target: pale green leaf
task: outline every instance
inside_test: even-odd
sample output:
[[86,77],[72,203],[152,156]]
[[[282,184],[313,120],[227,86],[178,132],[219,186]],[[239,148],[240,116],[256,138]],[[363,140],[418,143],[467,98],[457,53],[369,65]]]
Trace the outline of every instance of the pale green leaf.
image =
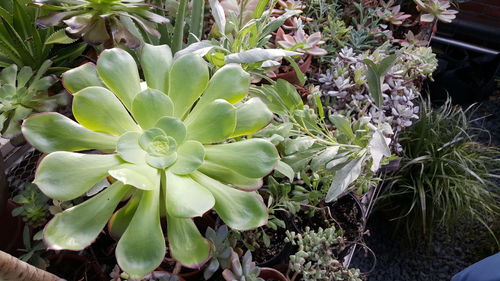
[[140,147],[139,143],[139,139],[141,135],[139,132],[128,132],[122,135],[121,135],[118,141],[116,146],[116,150],[119,156],[124,160],[131,163],[140,164],[144,164],[145,162],[146,152]]
[[362,164],[365,157],[359,157],[352,160],[339,170],[335,174],[325,199],[327,203],[335,199],[344,192],[349,186],[352,183],[358,178],[361,173]]
[[141,278],[152,271],[161,264],[166,252],[166,248],[163,234],[160,222],[160,215],[159,211],[160,203],[160,188],[149,191],[143,191],[140,203],[129,225],[119,241],[117,245],[115,253],[119,266],[133,278]]
[[178,118],[182,118],[204,91],[208,84],[209,76],[208,67],[205,61],[200,57],[196,55],[192,55],[188,54],[176,59],[173,64],[169,76],[169,89],[168,93],[174,104],[174,116]]
[[125,206],[121,208],[112,215],[109,221],[108,226],[108,230],[110,234],[115,240],[119,240],[119,239],[123,234],[130,223],[140,202],[141,195],[140,191],[136,191],[136,192],[130,199]]
[[256,228],[266,224],[268,219],[268,212],[259,193],[253,192],[242,191],[223,184],[197,171],[192,173],[192,178],[208,189],[212,194],[215,199],[215,204],[214,208],[221,219],[230,227],[237,230],[246,230]]
[[260,139],[250,139],[232,143],[206,146],[205,148],[206,154],[205,159],[219,165],[227,167],[244,176],[252,178],[259,178],[268,174],[273,170],[279,159],[278,152],[274,145],[267,141]]
[[27,141],[39,150],[46,153],[62,150],[67,151],[74,151],[95,149],[107,152],[114,152],[118,138],[114,136],[109,135],[92,131],[84,127],[70,119],[58,113],[46,113],[32,116],[23,123],[22,131]]
[[50,249],[59,250],[63,249],[74,250],[80,250],[90,245],[97,237],[104,227],[116,208],[118,204],[129,189],[120,182],[116,182],[103,191],[93,197],[82,203],[56,215],[47,225],[44,230],[44,239]]
[[80,124],[89,129],[94,131],[106,133],[118,136],[129,131],[140,131],[140,129],[129,114],[126,109],[116,97],[113,93],[106,89],[101,87],[88,87],[75,94],[72,107],[75,118]]
[[59,151],[51,153],[42,160],[36,172],[34,183],[37,184],[44,194],[51,198],[59,200],[72,200],[82,195],[108,174],[108,170],[123,163],[117,155],[96,155]]
[[273,118],[273,114],[262,101],[258,98],[253,98],[236,108],[236,118],[237,124],[232,137],[244,135],[252,134],[258,131],[267,125],[271,122]]
[[167,227],[168,239],[172,257],[187,267],[192,268],[199,268],[209,259],[211,247],[209,242],[200,234],[195,224],[191,219],[181,218],[177,218],[172,216],[168,216],[167,219],[168,226]]
[[188,139],[195,140],[204,143],[214,143],[223,141],[233,134],[236,124],[236,108],[224,99],[219,99],[211,102],[197,110],[196,112],[189,115],[185,122],[187,129]]
[[204,159],[205,153],[204,148],[202,144],[196,141],[185,141],[182,145],[178,147],[177,154],[177,160],[173,166],[171,167],[171,171],[176,174],[185,175],[190,173],[195,170],[202,165]]
[[158,170],[147,165],[143,165],[131,164],[126,163],[113,168],[109,169],[108,173],[114,178],[119,181],[125,184],[131,185],[139,189],[146,190],[152,190],[159,189],[160,181],[159,182],[160,176]]
[[165,116],[171,116],[173,112],[174,105],[169,97],[161,91],[153,89],[146,89],[137,95],[134,100],[132,106],[132,113],[135,119],[144,130],[149,129],[153,127],[157,123],[159,119]]
[[80,66],[67,71],[62,75],[62,83],[66,90],[72,94],[76,93],[84,88],[94,86],[105,87],[104,83],[102,82],[97,73],[96,66],[92,63],[87,63]]
[[262,178],[249,178],[241,175],[227,167],[222,166],[208,161],[204,161],[202,165],[197,169],[201,172],[213,178],[222,182],[234,185],[236,188],[244,190],[250,190],[250,191],[259,189],[262,186],[263,182]]
[[223,99],[232,104],[234,104],[240,101],[248,94],[250,82],[250,76],[247,72],[243,70],[241,66],[236,64],[230,64],[222,67],[213,75],[209,82],[208,86],[196,106],[196,107],[200,107],[209,103],[217,99]]
[[166,116],[167,117],[163,117],[156,123],[155,127],[160,129],[164,131],[167,135],[175,139],[178,145],[182,143],[185,140],[187,133],[185,125],[178,119],[174,117],[170,117]]
[[140,57],[141,65],[144,73],[145,79],[149,88],[156,89],[164,93],[168,93],[168,79],[170,69],[172,65],[172,53],[170,47],[166,45],[156,46],[148,44],[144,44]]
[[101,78],[104,82],[115,94],[129,110],[131,110],[132,102],[135,96],[140,92],[141,92],[139,75],[137,67],[133,57],[127,52],[117,48],[109,49],[102,52],[97,62],[97,70]]
[[168,171],[166,173],[166,187],[164,192],[165,198],[166,209],[169,215],[174,217],[187,218],[201,216],[214,206],[214,198],[210,192],[203,186],[198,183],[188,176],[176,175]]
[[46,39],[44,44],[46,45],[55,44],[70,44],[75,42],[79,39],[74,39],[67,36],[65,30],[63,29],[61,29],[53,33]]
[[295,174],[293,168],[284,162],[280,161],[278,161],[278,165],[277,163],[275,170],[279,172],[287,177],[290,181],[291,182],[293,181]]

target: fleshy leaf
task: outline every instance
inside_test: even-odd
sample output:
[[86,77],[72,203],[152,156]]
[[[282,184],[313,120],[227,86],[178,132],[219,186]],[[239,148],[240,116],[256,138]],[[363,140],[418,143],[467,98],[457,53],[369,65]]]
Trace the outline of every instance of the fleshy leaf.
[[205,146],[206,154],[205,159],[216,164],[227,167],[246,177],[253,178],[260,178],[270,173],[274,168],[279,158],[278,152],[273,144],[263,139],[251,139],[232,143]]
[[190,173],[195,170],[202,165],[205,154],[204,148],[202,144],[196,141],[186,141],[178,148],[177,153],[177,159],[176,163],[172,166],[171,171],[176,174],[185,175]]
[[229,64],[224,66],[215,73],[210,80],[208,86],[197,105],[197,107],[204,105],[217,99],[224,99],[230,103],[234,104],[240,101],[248,94],[250,82],[250,75],[242,69],[241,65],[233,64]]
[[26,140],[39,150],[43,152],[48,153],[60,150],[69,151],[74,151],[96,149],[107,152],[114,152],[118,138],[114,136],[109,135],[92,131],[84,127],[70,119],[58,113],[46,113],[32,116],[24,121],[22,131]]
[[223,141],[233,134],[236,124],[236,111],[235,107],[225,100],[221,99],[218,99],[200,108],[195,112],[189,115],[185,122],[187,127],[188,139],[195,140],[204,143],[214,143]]
[[166,174],[166,182],[165,199],[166,209],[169,215],[174,217],[187,218],[201,216],[213,207],[215,202],[213,197],[207,189],[188,176],[176,175],[167,171]]
[[236,114],[236,118],[237,122],[235,130],[232,137],[250,134],[254,133],[258,131],[267,125],[271,122],[273,118],[273,114],[262,101],[258,98],[252,98],[237,108]]
[[119,266],[133,278],[140,278],[149,273],[159,266],[165,256],[166,248],[160,222],[159,204],[160,188],[149,191],[144,191],[138,207],[129,225],[119,241],[115,253]]
[[169,136],[170,136],[175,139],[178,145],[182,143],[186,137],[186,133],[187,134],[185,125],[178,119],[174,117],[164,116],[166,117],[162,117],[156,124],[155,127],[161,129]]
[[120,137],[116,146],[117,153],[122,159],[128,162],[137,164],[141,164],[145,163],[146,152],[139,146],[139,139],[141,135],[139,132],[127,132]]
[[137,95],[134,100],[132,106],[132,113],[135,119],[144,130],[152,128],[156,124],[159,119],[163,117],[172,115],[174,106],[170,98],[164,93],[154,89],[146,89]]
[[214,208],[222,220],[231,228],[239,230],[246,230],[256,228],[266,224],[268,219],[268,212],[259,193],[242,191],[223,184],[195,170],[191,175],[193,179],[207,188],[211,192],[215,199],[215,206]]
[[113,168],[109,170],[109,174],[114,178],[123,183],[131,185],[139,189],[146,190],[152,190],[159,189],[159,175],[157,170],[147,165],[130,164],[127,163]]
[[106,89],[101,87],[88,87],[75,94],[75,96],[72,107],[75,118],[80,124],[89,129],[94,131],[107,133],[113,135],[120,135],[129,131],[140,131],[140,129],[128,113],[126,109],[116,97],[113,93]]
[[110,234],[115,240],[119,240],[119,239],[123,234],[130,223],[140,202],[141,195],[140,191],[136,191],[136,194],[133,195],[124,207],[121,208],[113,214],[109,221],[108,226],[108,230]]
[[133,98],[140,92],[141,92],[139,75],[136,63],[131,55],[125,51],[117,48],[109,49],[102,52],[97,62],[97,70],[104,83],[110,88],[129,110],[131,110]]
[[72,200],[82,195],[108,174],[108,170],[123,163],[117,155],[96,155],[59,151],[51,153],[42,160],[36,172],[34,183],[37,184],[44,194],[51,198],[59,200]]
[[169,76],[169,89],[168,94],[172,100],[175,106],[174,109],[174,116],[178,118],[182,118],[204,91],[208,84],[209,76],[208,67],[206,63],[200,56],[188,54],[176,59],[173,64]]
[[221,166],[208,161],[204,161],[202,166],[198,168],[199,171],[209,176],[210,177],[225,183],[231,184],[239,189],[246,190],[257,190],[262,186],[263,182],[262,178],[250,178],[243,176],[239,174],[227,167]]
[[47,225],[44,230],[44,239],[51,249],[59,250],[61,249],[80,250],[86,247],[92,243],[103,229],[119,202],[127,192],[128,188],[118,181],[113,184],[100,193],[84,202],[65,211],[56,215]]
[[87,87],[96,86],[105,87],[104,84],[98,76],[97,71],[95,64],[91,63],[87,63],[80,66],[65,72],[62,76],[62,83],[66,90],[72,94],[74,94],[83,89]]
[[172,257],[183,264],[185,266],[191,268],[199,268],[210,258],[210,245],[208,241],[204,239],[191,219],[181,218],[177,218],[169,215],[167,218],[168,227],[167,225],[168,238]]
[[141,65],[144,72],[145,79],[147,82],[149,88],[156,89],[164,93],[168,93],[168,79],[169,73],[172,63],[172,53],[170,47],[166,45],[156,46],[148,44],[144,44],[141,54]]

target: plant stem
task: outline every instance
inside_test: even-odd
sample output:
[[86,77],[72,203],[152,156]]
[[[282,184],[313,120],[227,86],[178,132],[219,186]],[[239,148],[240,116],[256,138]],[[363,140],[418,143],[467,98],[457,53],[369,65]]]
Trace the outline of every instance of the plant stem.
[[188,44],[191,44],[197,41],[197,40],[201,40],[202,34],[203,25],[204,9],[205,1],[203,0],[193,0],[193,6],[191,16],[190,34],[189,35]]
[[183,45],[183,39],[184,31],[185,19],[187,4],[187,0],[180,0],[175,20],[175,24],[173,37],[171,49],[174,54],[178,51],[182,49]]
[[11,281],[59,281],[63,280],[63,279],[46,271],[40,269],[33,266],[10,255],[0,250],[0,280]]

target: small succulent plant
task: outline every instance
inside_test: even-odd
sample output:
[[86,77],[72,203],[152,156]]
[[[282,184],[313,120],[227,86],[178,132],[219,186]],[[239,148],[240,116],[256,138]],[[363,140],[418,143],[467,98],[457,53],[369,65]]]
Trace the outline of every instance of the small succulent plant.
[[40,222],[43,226],[49,214],[48,209],[48,204],[49,198],[44,195],[35,185],[30,183],[25,185],[24,190],[18,195],[14,196],[12,200],[21,206],[15,208],[12,212],[12,216],[21,216],[23,220],[32,226],[40,226]]
[[58,105],[64,105],[67,101],[65,94],[61,94],[49,96],[48,89],[59,80],[53,75],[42,77],[52,62],[46,60],[36,74],[30,67],[25,66],[18,71],[18,66],[12,65],[3,69],[0,73],[0,136],[7,138],[11,138],[21,133],[21,124],[22,120],[34,112],[41,112],[54,110]]
[[419,11],[423,13],[420,18],[420,22],[432,22],[437,19],[445,23],[449,23],[456,18],[458,11],[449,9],[451,5],[449,0],[413,0],[416,4]]
[[224,270],[222,274],[224,279],[227,281],[263,281],[265,280],[259,277],[260,272],[260,268],[256,266],[255,262],[252,261],[252,255],[250,251],[247,251],[243,256],[240,263],[240,259],[237,253],[233,250],[231,253],[231,261],[230,268]]
[[300,24],[298,28],[292,35],[288,34],[285,34],[283,30],[280,27],[277,32],[276,39],[277,44],[281,47],[288,50],[295,51],[315,56],[319,56],[326,55],[327,51],[318,46],[324,43],[321,39],[321,32],[316,32],[310,35],[306,34],[301,25]]
[[230,267],[232,249],[229,242],[228,237],[229,231],[226,225],[222,225],[216,231],[208,226],[205,236],[211,243],[213,255],[208,265],[204,271],[204,276],[205,280],[210,279],[213,275],[219,268],[226,269]]
[[400,11],[401,7],[402,6],[398,5],[393,6],[394,2],[394,0],[390,0],[386,3],[382,1],[382,5],[385,8],[381,10],[377,10],[377,14],[382,20],[390,23],[394,25],[402,25],[405,20],[411,17],[411,15],[405,13]]
[[159,38],[161,34],[151,26],[150,22],[161,24],[165,24],[170,21],[166,18],[150,11],[154,7],[141,0],[74,0],[70,1],[66,0],[33,0],[33,5],[51,12],[49,15],[41,17],[37,19],[37,25],[42,28],[58,26],[63,24],[67,26],[65,30],[68,36],[72,38],[83,38],[84,41],[90,44],[97,45],[104,44],[108,47],[114,45],[113,42],[125,44],[128,48],[136,48],[140,46],[140,41],[126,26],[135,23],[140,27],[147,32]]
[[[221,68],[210,77],[207,63],[199,56],[190,54],[173,59],[169,46],[144,45],[140,56],[146,82],[141,84],[138,68],[132,56],[126,51],[115,48],[102,52],[96,64],[88,63],[63,74],[64,87],[74,95],[73,112],[76,122],[58,113],[41,114],[28,118],[23,125],[24,137],[38,149],[49,154],[40,162],[34,181],[48,197],[59,200],[72,200],[85,194],[96,184],[109,177],[113,183],[86,201],[55,216],[45,228],[44,238],[49,248],[78,250],[91,244],[109,220],[109,229],[112,235],[119,239],[116,250],[117,264],[133,278],[140,278],[155,269],[164,259],[166,248],[159,217],[166,217],[168,239],[172,257],[188,267],[198,268],[210,258],[210,244],[199,232],[192,219],[214,209],[225,224],[234,229],[241,230],[253,229],[267,223],[268,213],[261,197],[255,190],[261,187],[263,177],[272,171],[279,158],[278,152],[272,143],[262,139],[241,137],[258,131],[270,122],[273,115],[259,98],[245,99],[249,90],[250,75],[238,65],[229,64]],[[128,200],[127,204],[112,215],[121,200]],[[106,154],[77,153],[77,151],[98,150]],[[238,141],[225,142],[231,137],[240,137]]]
[[297,252],[290,256],[290,269],[295,272],[295,277],[301,274],[304,281],[361,281],[359,269],[346,269],[338,260],[335,256],[336,252],[344,246],[343,230],[336,230],[333,226],[324,230],[320,227],[317,231],[312,230],[307,226],[303,234],[287,231],[285,241],[290,243],[298,248]]

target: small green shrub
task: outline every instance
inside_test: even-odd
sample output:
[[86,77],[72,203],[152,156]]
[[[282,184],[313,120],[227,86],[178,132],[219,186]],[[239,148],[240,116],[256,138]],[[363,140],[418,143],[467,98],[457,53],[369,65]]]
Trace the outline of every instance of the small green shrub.
[[463,110],[459,107],[452,106],[450,99],[443,106],[437,109],[433,109],[430,103],[426,102],[421,106],[420,119],[404,133],[400,141],[404,152],[400,168],[390,180],[381,199],[381,207],[389,211],[405,223],[408,233],[418,233],[431,235],[435,226],[451,227],[458,219],[464,216],[469,216],[487,226],[486,222],[489,216],[500,216],[500,210],[498,189],[490,184],[489,180],[498,160],[498,149],[486,146],[474,141],[474,131],[468,110]]

